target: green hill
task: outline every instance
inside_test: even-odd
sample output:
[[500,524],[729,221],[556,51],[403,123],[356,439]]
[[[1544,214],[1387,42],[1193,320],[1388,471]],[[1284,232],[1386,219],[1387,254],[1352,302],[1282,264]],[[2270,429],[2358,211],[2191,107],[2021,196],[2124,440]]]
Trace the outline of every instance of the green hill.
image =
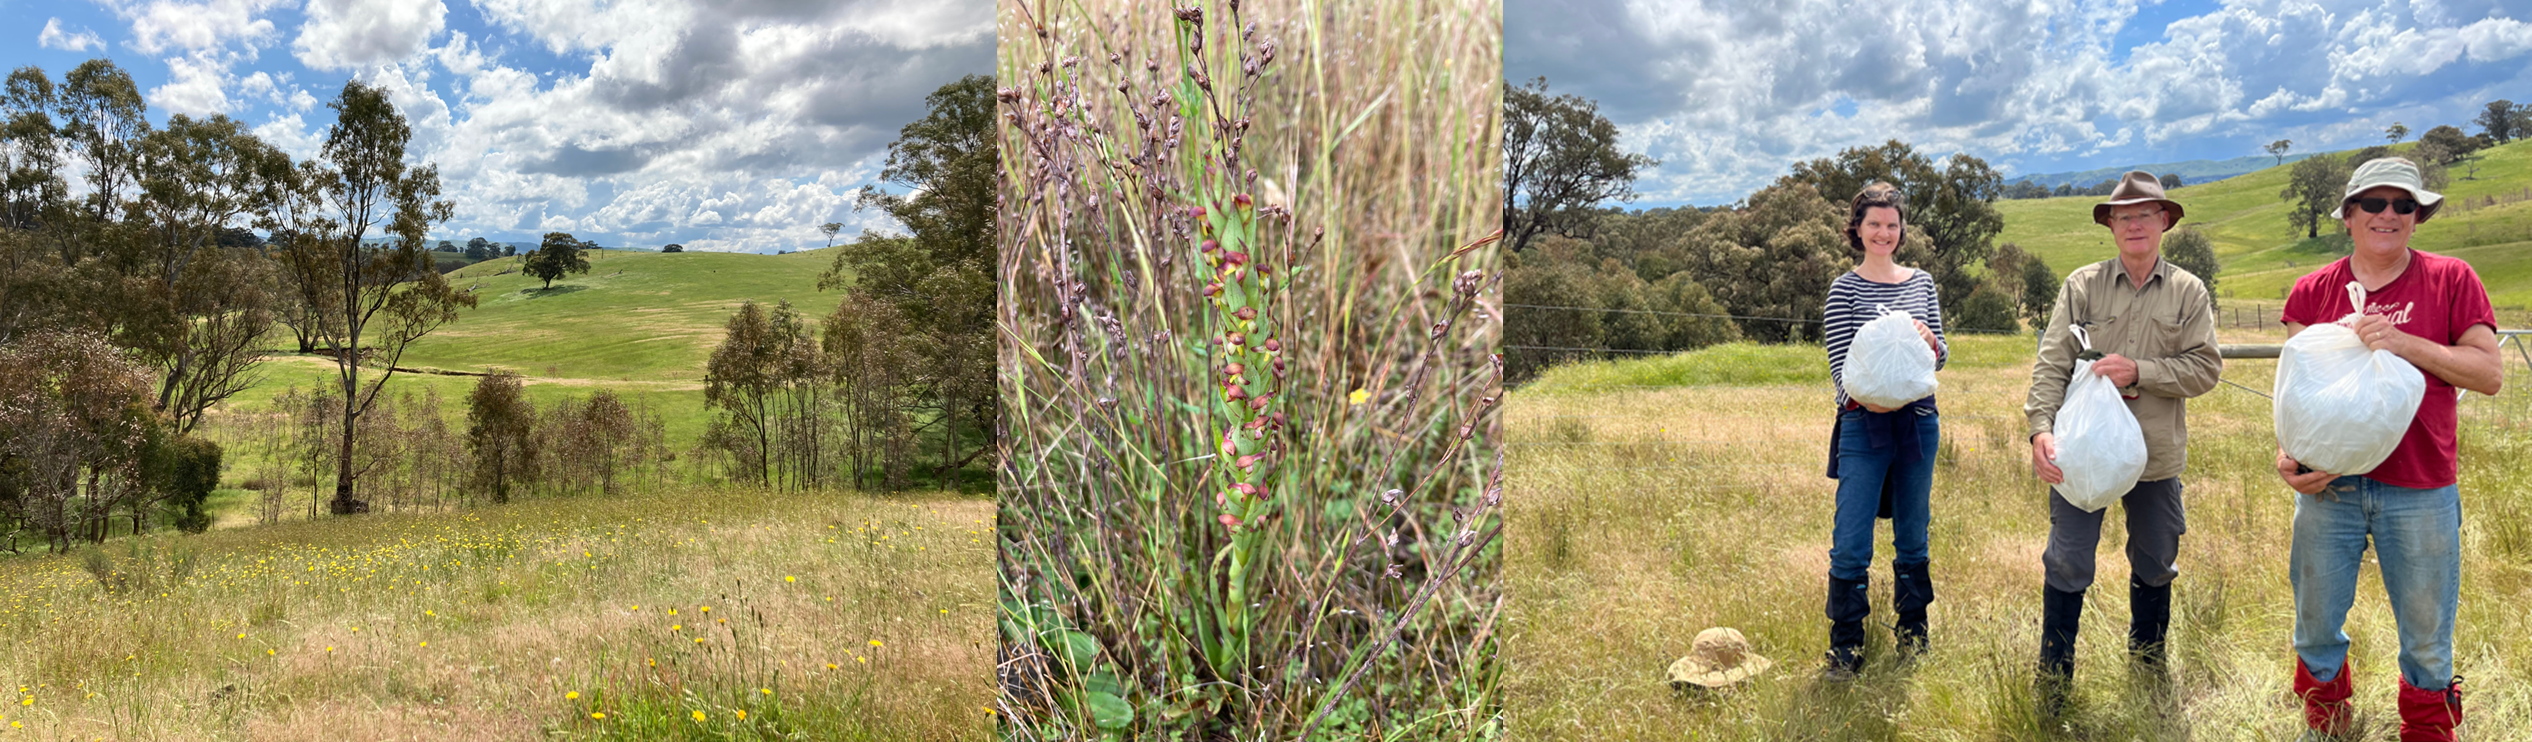
[[[671,442],[689,442],[701,434],[705,421],[701,391],[705,365],[731,314],[747,299],[766,304],[786,300],[811,317],[822,318],[841,302],[840,294],[815,290],[816,277],[831,263],[834,253],[818,251],[777,255],[690,252],[669,254],[613,250],[589,252],[590,273],[568,275],[543,290],[543,282],[520,271],[521,256],[498,258],[462,268],[448,276],[455,287],[474,290],[480,304],[410,347],[399,367],[475,374],[501,368],[524,375],[530,398],[541,406],[563,397],[584,397],[599,388],[612,389],[632,402],[646,401],[663,416]],[[258,410],[289,386],[307,389],[334,382],[333,361],[320,355],[276,354],[264,363],[265,380],[230,400],[230,409]],[[391,391],[437,390],[452,422],[462,422],[464,397],[478,380],[472,376],[399,373],[391,382]],[[292,342],[286,328],[277,327],[267,343],[279,348]]]
[[[2443,192],[2448,200],[2434,221],[2419,230],[2412,244],[2419,249],[2465,258],[2478,270],[2496,305],[2517,308],[2532,305],[2532,141],[2518,141],[2477,153],[2478,177],[2466,180],[2462,163],[2454,164],[2452,179]],[[2221,181],[2182,187],[2169,193],[2188,210],[2183,225],[2196,225],[2211,237],[2221,264],[2217,293],[2226,298],[2275,301],[2300,277],[2338,256],[2311,247],[2287,223],[2287,204],[2277,195],[2285,186],[2290,165],[2261,170]],[[1997,243],[2013,243],[2038,255],[2062,275],[2082,265],[2114,256],[2108,230],[2091,222],[2091,208],[2101,197],[2077,197],[2000,201],[1995,204],[2007,224]],[[2415,146],[2414,142],[2393,147],[2402,153]],[[2322,226],[2325,233],[2337,226],[2333,221]]]
[[2039,174],[2008,178],[2007,183],[2026,181],[2045,186],[2071,185],[2078,187],[2087,187],[2120,177],[2129,170],[2144,170],[2158,175],[2173,174],[2181,176],[2184,182],[2206,182],[2235,176],[2278,164],[2289,163],[2312,156],[2308,153],[2286,156],[2283,163],[2270,156],[2248,156],[2222,160],[2200,160],[2121,167],[2100,168],[2076,172]]

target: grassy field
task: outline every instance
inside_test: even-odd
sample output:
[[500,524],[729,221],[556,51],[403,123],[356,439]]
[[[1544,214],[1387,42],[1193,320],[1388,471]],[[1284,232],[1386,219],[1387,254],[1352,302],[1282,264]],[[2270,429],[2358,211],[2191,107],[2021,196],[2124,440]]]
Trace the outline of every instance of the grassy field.
[[[479,373],[500,369],[522,374],[526,396],[542,409],[564,398],[583,398],[603,387],[621,396],[628,405],[646,404],[663,418],[665,437],[678,449],[693,445],[709,421],[702,394],[706,360],[723,338],[725,323],[743,301],[790,301],[805,314],[822,319],[840,302],[839,294],[815,290],[816,278],[832,261],[834,252],[818,251],[778,255],[590,251],[591,272],[566,276],[545,290],[541,281],[518,271],[519,256],[491,260],[460,269],[448,277],[459,288],[476,290],[479,307],[460,310],[460,318],[415,343],[398,365],[404,368]],[[225,413],[267,412],[272,399],[290,387],[309,390],[338,383],[331,357],[281,352],[293,342],[287,328],[276,326],[265,345],[277,349],[259,368],[263,380],[217,408]],[[452,425],[463,426],[465,396],[479,381],[478,377],[399,372],[389,381],[389,394],[435,390]],[[376,377],[377,370],[363,370],[363,384]]]
[[[2452,180],[2442,193],[2449,199],[2436,218],[2418,231],[2412,244],[2419,249],[2465,258],[2479,271],[2497,306],[2532,307],[2532,141],[2519,141],[2479,152],[2477,178],[2465,180],[2461,163],[2452,166]],[[2292,165],[2267,169],[2220,181],[2183,187],[2168,193],[2188,211],[2182,225],[2197,225],[2212,238],[2221,267],[2216,293],[2225,298],[2278,303],[2295,280],[2338,256],[2313,249],[2287,222],[2288,205],[2279,197]],[[2007,225],[1996,243],[2013,243],[2038,255],[2060,274],[2115,255],[2107,230],[2091,222],[2091,208],[2101,197],[2078,197],[1996,201]],[[2320,230],[2326,234],[2339,226],[2326,218]],[[2392,148],[2403,154],[2416,145],[2413,141]],[[2468,203],[2494,198],[2499,203],[2484,207]]]
[[[1505,652],[1513,739],[1853,739],[1888,740],[2099,739],[2271,740],[2292,738],[2302,722],[2289,688],[2292,620],[2285,560],[2293,502],[2274,474],[2269,400],[2227,385],[2192,403],[2189,519],[2174,596],[2174,686],[2162,693],[2125,672],[2126,569],[2119,518],[2109,518],[2079,643],[2075,709],[2062,727],[2049,729],[2028,710],[2039,623],[2047,491],[2029,472],[2020,407],[2029,374],[2030,337],[1954,337],[1954,357],[1942,375],[1944,426],[1934,493],[1932,652],[1910,668],[1891,662],[1888,526],[1876,538],[1872,642],[1865,676],[1848,685],[1815,681],[1829,625],[1822,614],[1834,482],[1823,478],[1830,393],[1818,347],[1729,345],[1674,357],[1561,366],[1509,396]],[[2532,502],[2520,497],[2532,473],[2532,374],[2508,348],[2508,393],[2462,401],[2466,561],[2455,665],[2469,679],[2468,734],[2486,740],[2532,725],[2532,696],[2522,684],[2532,663],[2532,614]],[[2367,740],[2394,738],[2395,630],[2376,571],[2367,569],[2348,625]],[[1662,672],[1702,628],[1736,626],[1776,668],[1732,693],[1683,692],[1666,686]],[[2233,360],[2224,378],[2264,392],[2271,385],[2274,361]],[[2278,342],[2274,328],[2224,330],[2226,343]]]
[[839,493],[780,495],[731,490],[686,490],[623,498],[543,499],[441,515],[386,515],[108,542],[101,552],[126,585],[110,591],[73,556],[0,556],[0,691],[0,740],[736,740],[981,739],[991,734],[992,581],[991,502],[935,494],[886,499]]

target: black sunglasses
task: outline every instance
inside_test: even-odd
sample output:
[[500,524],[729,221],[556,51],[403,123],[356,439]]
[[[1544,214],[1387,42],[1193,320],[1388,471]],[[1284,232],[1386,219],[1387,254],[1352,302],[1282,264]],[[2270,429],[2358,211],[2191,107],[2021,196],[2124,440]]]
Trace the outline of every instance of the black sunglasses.
[[2387,199],[2374,197],[2347,200],[2344,205],[2353,205],[2365,212],[2379,214],[2387,206],[2399,215],[2410,215],[2421,207],[2418,201],[2410,199]]

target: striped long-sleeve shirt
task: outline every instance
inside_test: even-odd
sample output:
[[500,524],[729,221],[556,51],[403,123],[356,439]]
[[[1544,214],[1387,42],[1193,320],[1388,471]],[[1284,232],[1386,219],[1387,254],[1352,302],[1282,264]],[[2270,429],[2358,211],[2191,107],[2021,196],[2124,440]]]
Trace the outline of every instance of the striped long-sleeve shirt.
[[1825,343],[1838,407],[1843,409],[1850,401],[1843,387],[1843,366],[1851,339],[1862,325],[1879,316],[1881,307],[1907,312],[1927,325],[1938,339],[1937,368],[1941,369],[1948,356],[1948,342],[1941,314],[1936,286],[1930,274],[1922,270],[1913,270],[1909,278],[1894,284],[1873,282],[1852,271],[1839,276],[1830,288],[1824,309]]

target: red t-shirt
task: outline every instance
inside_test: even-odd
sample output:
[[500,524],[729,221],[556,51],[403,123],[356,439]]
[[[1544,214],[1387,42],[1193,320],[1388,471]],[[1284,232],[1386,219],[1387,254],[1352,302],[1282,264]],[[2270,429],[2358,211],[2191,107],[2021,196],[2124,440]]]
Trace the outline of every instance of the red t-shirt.
[[[2491,303],[2476,272],[2462,260],[2412,249],[2412,261],[2402,274],[2381,288],[2367,293],[2365,313],[2386,315],[2400,330],[2443,345],[2453,345],[2473,325],[2497,327]],[[2439,488],[2457,483],[2457,389],[2445,380],[2422,369],[2427,391],[2408,431],[2387,459],[2365,477],[2393,486],[2417,489]],[[2289,295],[2280,321],[2310,326],[2335,321],[2352,311],[2345,285],[2354,279],[2349,258],[2341,258],[2298,280]]]

